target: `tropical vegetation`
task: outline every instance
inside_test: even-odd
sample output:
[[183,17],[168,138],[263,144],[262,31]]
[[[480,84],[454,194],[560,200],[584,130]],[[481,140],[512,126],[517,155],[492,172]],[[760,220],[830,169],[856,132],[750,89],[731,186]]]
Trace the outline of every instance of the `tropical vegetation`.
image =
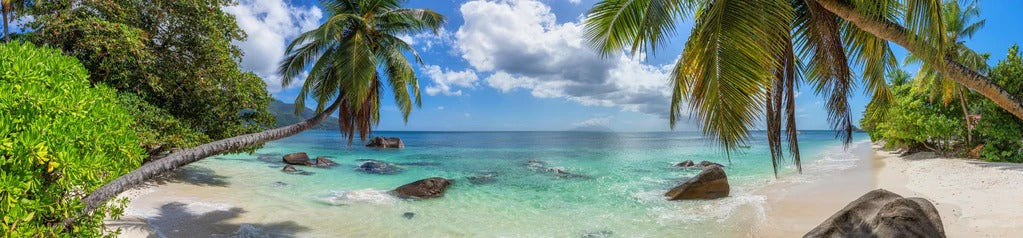
[[[54,222],[85,208],[81,200],[89,192],[139,166],[145,154],[133,129],[134,119],[122,105],[115,90],[103,85],[90,85],[88,72],[76,58],[62,55],[60,51],[27,43],[12,42],[0,45],[0,217],[0,237],[71,236],[63,232],[63,227],[53,227]],[[122,203],[115,203],[95,208],[92,213],[79,217],[78,224],[71,232],[77,236],[87,237],[100,236],[103,219],[108,216],[118,217]]]
[[585,25],[589,42],[606,56],[628,49],[633,54],[645,51],[655,51],[664,44],[669,35],[675,34],[678,21],[689,16],[695,17],[695,25],[671,74],[672,94],[670,120],[673,126],[687,112],[701,124],[705,135],[716,139],[726,151],[742,148],[758,120],[765,119],[775,172],[784,158],[782,140],[786,137],[795,165],[800,169],[793,89],[800,83],[809,84],[817,94],[827,99],[828,118],[846,144],[852,140],[853,123],[848,99],[856,82],[853,69],[860,68],[861,83],[877,104],[886,104],[893,99],[884,77],[897,66],[889,42],[899,45],[942,74],[942,78],[975,91],[1018,118],[1023,118],[1023,105],[1019,98],[983,74],[966,66],[955,57],[946,57],[950,50],[944,2],[940,0],[869,1],[862,0],[604,0],[597,3],[589,12]]

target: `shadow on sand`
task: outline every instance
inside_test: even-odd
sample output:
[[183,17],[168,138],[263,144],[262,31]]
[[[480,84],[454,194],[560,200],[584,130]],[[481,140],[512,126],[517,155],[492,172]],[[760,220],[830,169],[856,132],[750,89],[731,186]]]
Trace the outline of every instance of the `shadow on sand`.
[[214,170],[204,167],[196,166],[186,166],[158,176],[147,183],[158,185],[164,185],[168,183],[185,183],[194,185],[205,186],[227,187],[229,183],[227,180],[228,177],[216,174]]
[[217,210],[199,214],[192,213],[187,208],[187,204],[176,202],[161,205],[158,215],[144,220],[124,220],[107,223],[110,228],[120,228],[126,231],[143,231],[143,233],[150,233],[149,238],[160,237],[296,237],[299,232],[310,231],[308,227],[302,226],[293,221],[264,224],[238,224],[228,223],[229,220],[236,218],[247,211],[236,207],[225,210]]

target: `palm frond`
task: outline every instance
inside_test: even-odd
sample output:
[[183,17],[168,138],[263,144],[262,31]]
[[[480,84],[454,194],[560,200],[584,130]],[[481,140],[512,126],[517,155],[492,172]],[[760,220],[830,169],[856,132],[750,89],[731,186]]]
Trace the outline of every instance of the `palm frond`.
[[618,53],[623,49],[630,47],[632,54],[647,50],[655,51],[658,45],[662,43],[667,39],[665,35],[674,34],[676,21],[682,17],[686,16],[696,1],[692,0],[607,0],[596,3],[590,10],[584,23],[586,37],[590,45],[597,50],[603,57]]

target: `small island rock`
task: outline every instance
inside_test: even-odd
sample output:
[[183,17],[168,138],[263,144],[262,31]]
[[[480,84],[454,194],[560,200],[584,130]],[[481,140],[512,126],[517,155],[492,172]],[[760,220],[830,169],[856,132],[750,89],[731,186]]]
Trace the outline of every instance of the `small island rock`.
[[927,237],[942,238],[946,237],[944,233],[943,226],[937,210],[931,202],[922,198],[904,198],[899,195],[883,189],[877,189],[865,194],[842,209],[805,235],[804,238],[833,237],[866,237],[889,238],[897,237],[914,238],[923,238]]
[[324,156],[318,156],[315,161],[315,165],[318,167],[327,167],[336,165],[337,164],[333,161]]
[[418,198],[423,199],[434,198],[442,196],[446,190],[454,182],[451,180],[439,177],[428,178],[420,180],[400,186],[392,191],[400,198]]
[[365,147],[388,148],[404,148],[404,145],[401,139],[397,137],[386,137],[378,136],[369,140]]
[[730,189],[725,172],[720,166],[711,165],[692,178],[668,191],[665,195],[669,200],[713,199],[728,196]]
[[284,155],[283,158],[283,162],[292,165],[311,165],[310,159],[309,159],[308,155],[304,152],[297,152],[299,153],[295,153]]

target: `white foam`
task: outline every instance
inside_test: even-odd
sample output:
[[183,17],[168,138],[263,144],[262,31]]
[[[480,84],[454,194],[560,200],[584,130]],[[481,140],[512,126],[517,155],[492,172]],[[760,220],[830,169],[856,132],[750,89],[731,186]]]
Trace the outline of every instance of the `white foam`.
[[387,192],[389,191],[372,189],[360,189],[362,190],[344,191],[337,191],[331,192],[331,195],[320,200],[328,204],[335,205],[348,205],[361,203],[380,204],[391,204],[397,201],[398,199]]

